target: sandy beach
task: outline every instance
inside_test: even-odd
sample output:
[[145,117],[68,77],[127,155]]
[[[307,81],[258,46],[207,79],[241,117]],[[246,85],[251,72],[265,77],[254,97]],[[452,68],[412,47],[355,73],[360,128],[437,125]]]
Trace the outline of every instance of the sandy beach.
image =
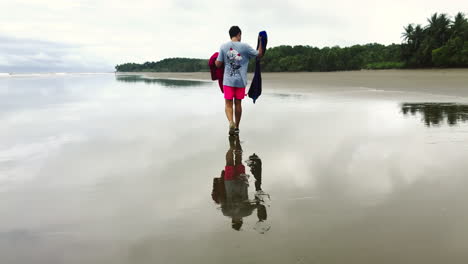
[[[395,91],[423,93],[464,97],[468,97],[468,69],[442,69],[440,70],[390,70],[368,71],[328,72],[292,73],[262,73],[263,82],[265,89],[286,89],[304,92],[311,91],[331,90],[336,91],[346,91],[350,88],[369,89],[377,89],[387,91]],[[130,74],[143,75],[152,78],[186,79],[195,80],[210,80],[210,74],[202,72],[188,73],[163,73],[145,72],[143,73],[116,73],[119,74]],[[253,76],[252,73],[247,74],[250,80]]]

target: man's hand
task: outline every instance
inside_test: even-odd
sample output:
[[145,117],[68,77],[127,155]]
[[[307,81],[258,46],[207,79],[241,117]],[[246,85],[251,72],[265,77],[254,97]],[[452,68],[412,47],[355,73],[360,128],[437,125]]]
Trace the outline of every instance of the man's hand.
[[215,61],[215,65],[217,68],[221,68],[223,66],[223,62],[217,60]]
[[256,57],[261,58],[262,58],[264,53],[263,48],[262,42],[261,41],[262,37],[260,36],[259,35],[258,40],[260,44],[258,48],[258,56]]

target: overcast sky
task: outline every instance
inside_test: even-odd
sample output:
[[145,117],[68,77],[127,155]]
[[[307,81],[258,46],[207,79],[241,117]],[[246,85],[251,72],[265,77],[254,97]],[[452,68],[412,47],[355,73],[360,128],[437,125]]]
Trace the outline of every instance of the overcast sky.
[[290,1],[262,0],[213,1],[205,0],[68,0],[0,0],[0,72],[71,71],[112,71],[115,64],[130,62],[156,61],[167,57],[184,57],[207,58],[218,49],[221,43],[229,39],[227,31],[231,25],[239,25],[243,32],[243,41],[255,45],[258,32],[265,29],[269,35],[269,47],[285,44],[292,45],[301,44],[321,47],[334,45],[345,46],[375,42],[385,44],[400,43],[403,26],[409,23],[419,23],[426,24],[426,18],[435,12],[442,12],[454,16],[459,10],[468,14],[468,0],[448,0],[444,1],[426,0],[361,0],[347,1],[329,0],[325,1],[295,0]]

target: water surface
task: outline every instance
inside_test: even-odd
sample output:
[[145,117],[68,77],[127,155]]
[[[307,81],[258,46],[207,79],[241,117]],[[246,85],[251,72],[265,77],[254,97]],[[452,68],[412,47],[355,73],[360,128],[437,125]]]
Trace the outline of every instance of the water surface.
[[374,89],[350,89],[346,92],[298,93],[285,88],[265,92],[255,104],[246,99],[239,140],[228,137],[222,95],[214,82],[149,79],[132,76],[109,75],[79,75],[15,77],[0,78],[0,263],[355,263],[465,263],[468,259],[467,165],[468,147],[468,102],[464,98],[400,92],[385,92]]

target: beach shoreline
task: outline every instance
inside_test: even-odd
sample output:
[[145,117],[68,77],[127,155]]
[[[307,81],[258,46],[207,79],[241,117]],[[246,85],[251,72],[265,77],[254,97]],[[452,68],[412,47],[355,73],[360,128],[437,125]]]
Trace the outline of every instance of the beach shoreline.
[[[341,90],[346,91],[346,89],[355,88],[374,89],[386,91],[411,92],[424,93],[451,96],[468,97],[468,69],[430,69],[426,70],[369,70],[334,72],[308,72],[262,73],[263,85],[264,89],[285,89],[303,92],[311,92],[319,90]],[[172,79],[190,80],[211,81],[210,72],[117,72],[116,75],[136,75],[143,76],[147,78]],[[248,77],[250,82],[254,74],[249,73]]]

